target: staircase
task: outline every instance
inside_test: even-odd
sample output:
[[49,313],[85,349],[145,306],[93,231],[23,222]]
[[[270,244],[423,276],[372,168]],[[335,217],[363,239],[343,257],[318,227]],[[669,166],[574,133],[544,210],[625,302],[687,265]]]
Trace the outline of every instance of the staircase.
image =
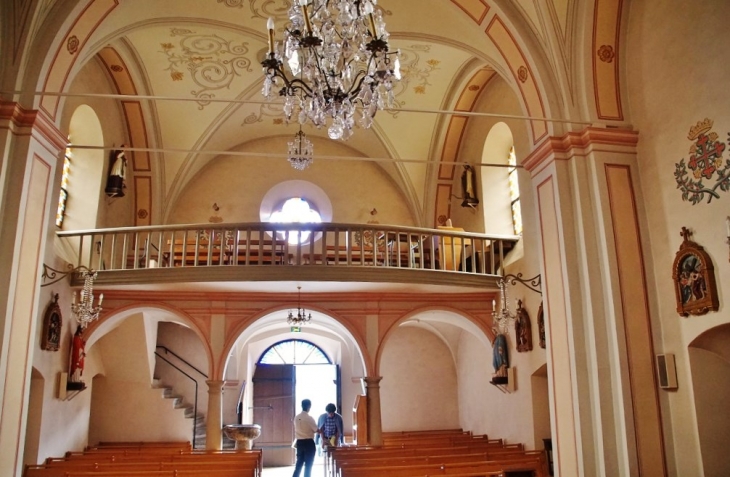
[[[195,433],[194,450],[202,450],[206,449],[206,420],[204,414],[198,409],[197,416],[193,405],[184,401],[183,397],[175,392],[173,388],[169,386],[165,386],[158,378],[153,379],[152,387],[162,391],[162,398],[171,400],[173,409],[180,409],[184,410],[184,418],[194,420],[190,424],[191,430],[194,424]],[[229,439],[223,434],[222,439],[223,449],[235,449],[235,441]],[[191,444],[192,442],[192,431],[191,433]]]

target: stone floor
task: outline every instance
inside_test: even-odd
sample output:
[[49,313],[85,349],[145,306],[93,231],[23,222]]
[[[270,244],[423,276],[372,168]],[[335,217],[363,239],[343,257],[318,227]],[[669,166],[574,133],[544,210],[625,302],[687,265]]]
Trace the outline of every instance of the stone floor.
[[[263,477],[291,477],[294,469],[293,465],[288,467],[272,467],[263,469]],[[324,475],[324,470],[323,465],[319,465],[315,464],[312,470],[312,477],[319,477]],[[303,477],[303,470],[299,477]]]

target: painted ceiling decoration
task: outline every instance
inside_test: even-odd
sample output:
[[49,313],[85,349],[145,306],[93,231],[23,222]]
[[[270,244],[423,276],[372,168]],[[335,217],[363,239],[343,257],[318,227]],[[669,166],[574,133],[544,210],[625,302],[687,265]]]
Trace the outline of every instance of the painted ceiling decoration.
[[[586,20],[573,0],[549,0],[544,6],[536,0],[516,0],[516,8],[507,9],[501,0],[428,0],[428,16],[409,8],[409,1],[382,0],[376,8],[386,17],[393,47],[401,50],[402,81],[396,85],[394,108],[377,115],[375,128],[347,141],[353,157],[391,158],[393,164],[379,163],[401,186],[414,211],[422,211],[419,221],[428,226],[445,216],[460,150],[459,141],[467,120],[452,111],[474,111],[477,98],[489,91],[489,80],[479,85],[467,80],[483,69],[501,77],[515,94],[522,111],[485,111],[560,120],[561,96],[581,102],[580,94],[590,95],[586,110],[607,121],[623,121],[621,94],[618,86],[622,0],[595,0],[595,9],[585,11],[594,25],[593,33],[584,40],[595,90],[583,93],[572,91],[571,65],[560,63],[566,52],[581,47],[573,44],[575,23]],[[259,65],[266,48],[266,18],[285,19],[293,0],[157,0],[150,11],[131,0],[82,0],[65,26],[66,30],[49,44],[54,59],[44,66],[36,87],[51,92],[67,93],[76,74],[95,56],[101,60],[120,94],[143,94],[177,100],[119,100],[127,124],[129,143],[139,148],[157,148],[158,153],[137,151],[131,156],[135,175],[145,182],[152,176],[161,178],[141,187],[149,189],[138,198],[149,219],[153,216],[149,203],[159,204],[163,213],[210,158],[204,151],[232,151],[257,138],[290,135],[278,104],[263,104],[259,97],[263,78]],[[526,120],[533,147],[548,139],[556,128],[550,121]],[[39,96],[37,106],[58,125],[59,96]],[[30,28],[22,1],[14,0],[12,10],[19,20],[18,28]],[[122,52],[125,62],[104,57],[106,47]],[[46,0],[43,12],[67,6],[55,0]],[[541,39],[557,38],[552,54]],[[308,136],[323,137],[324,131],[306,131]],[[152,154],[159,165],[161,171],[153,171]],[[456,105],[468,97],[473,106]],[[571,128],[560,126],[560,135]]]

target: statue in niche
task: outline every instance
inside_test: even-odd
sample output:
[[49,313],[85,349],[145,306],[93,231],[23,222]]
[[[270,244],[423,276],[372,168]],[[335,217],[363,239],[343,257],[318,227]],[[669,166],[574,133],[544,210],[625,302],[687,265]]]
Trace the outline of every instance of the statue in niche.
[[[110,167],[105,190],[106,195],[110,197],[124,197],[124,190],[126,187],[126,174],[127,162],[124,150],[113,150],[110,154]],[[125,147],[125,144],[120,147]]]
[[463,201],[461,205],[463,207],[470,207],[475,208],[479,203],[476,190],[476,180],[474,168],[468,164],[464,164],[464,169],[461,176],[462,194]]
[[54,351],[58,351],[60,341],[62,325],[62,317],[60,308],[58,304],[59,295],[56,293],[53,297],[53,301],[49,306],[46,311],[44,318],[41,347],[43,350]]
[[517,352],[524,352],[531,351],[533,348],[532,340],[531,323],[529,316],[525,308],[522,307],[522,301],[518,299],[517,304],[515,327],[515,332],[517,339]]

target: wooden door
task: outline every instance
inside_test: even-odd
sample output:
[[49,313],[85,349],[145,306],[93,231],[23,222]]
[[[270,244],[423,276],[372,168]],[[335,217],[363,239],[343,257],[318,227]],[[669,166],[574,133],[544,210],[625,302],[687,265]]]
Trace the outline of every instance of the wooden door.
[[295,414],[295,367],[291,365],[277,365],[257,364],[253,377],[253,413],[254,423],[261,425],[261,435],[255,442],[255,446],[263,449],[264,466],[286,466],[295,464],[295,454],[292,445],[294,435],[292,421]]

